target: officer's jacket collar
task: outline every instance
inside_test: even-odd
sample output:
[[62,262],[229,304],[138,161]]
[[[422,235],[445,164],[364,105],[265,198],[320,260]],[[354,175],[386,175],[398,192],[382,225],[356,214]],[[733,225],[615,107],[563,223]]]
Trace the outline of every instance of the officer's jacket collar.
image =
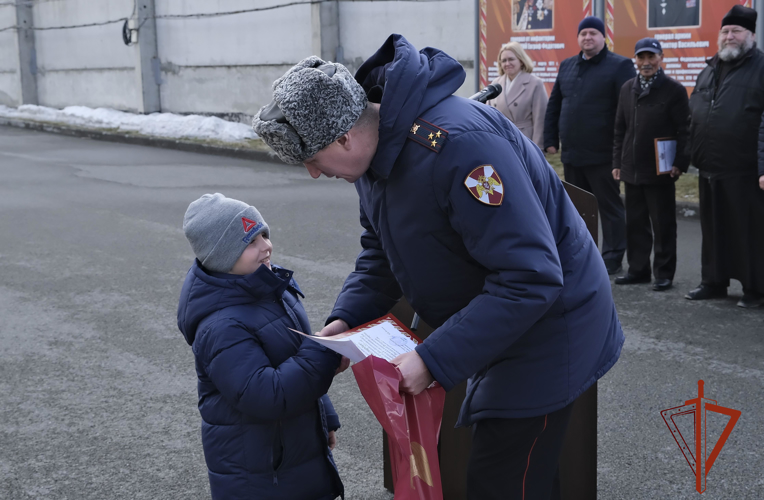
[[[466,73],[458,62],[440,50],[428,47],[418,52],[402,35],[392,34],[379,50],[360,67],[355,76],[356,80],[363,85],[368,94],[378,94],[380,83],[384,85],[381,98],[379,134],[379,143],[370,167],[375,175],[382,178],[388,177],[407,139],[409,130],[416,119],[439,102],[453,94],[464,82]],[[384,79],[378,74],[380,66],[384,67]]]

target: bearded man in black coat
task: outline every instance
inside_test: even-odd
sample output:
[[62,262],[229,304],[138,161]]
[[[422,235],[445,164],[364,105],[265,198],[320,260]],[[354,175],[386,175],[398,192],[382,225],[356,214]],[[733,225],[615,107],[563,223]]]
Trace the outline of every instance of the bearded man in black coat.
[[742,283],[744,295],[736,305],[747,308],[764,305],[764,120],[764,54],[756,48],[754,36],[757,12],[736,4],[724,18],[718,41],[719,50],[700,74],[690,99],[691,119],[691,161],[700,170],[699,189],[702,235],[701,284],[685,296],[690,301],[726,297],[730,279],[737,279]]

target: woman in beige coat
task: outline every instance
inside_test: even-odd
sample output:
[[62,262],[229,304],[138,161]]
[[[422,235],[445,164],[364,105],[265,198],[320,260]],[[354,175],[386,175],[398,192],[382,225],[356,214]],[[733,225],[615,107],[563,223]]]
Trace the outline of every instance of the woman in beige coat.
[[519,130],[541,148],[543,148],[543,138],[544,122],[548,99],[545,87],[542,81],[531,74],[533,70],[533,62],[518,42],[509,42],[501,47],[498,57],[499,77],[492,82],[502,85],[502,93],[496,98],[486,103],[498,109],[517,126]]

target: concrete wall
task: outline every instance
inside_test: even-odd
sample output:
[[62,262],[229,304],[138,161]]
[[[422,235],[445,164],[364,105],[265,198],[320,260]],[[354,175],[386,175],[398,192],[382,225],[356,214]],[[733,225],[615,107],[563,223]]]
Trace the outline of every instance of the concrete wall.
[[[311,5],[305,4],[265,11],[210,18],[170,19],[157,19],[157,35],[158,51],[162,64],[161,102],[163,111],[175,112],[230,113],[234,112],[252,114],[269,101],[272,82],[298,61],[311,53]],[[236,10],[250,8],[254,4],[249,0],[229,0],[214,2],[203,0],[156,0],[157,16]],[[284,4],[285,0],[262,0],[256,3],[257,7]]]
[[350,68],[356,69],[362,62],[376,51],[391,33],[400,33],[419,50],[428,46],[441,49],[456,59],[464,66],[467,73],[465,83],[457,94],[467,96],[475,94],[475,71],[474,66],[476,31],[476,21],[475,0],[453,0],[440,2],[340,2],[340,38],[344,51],[345,61]]
[[[8,30],[0,32],[0,105],[15,107],[21,104],[21,92],[18,72],[17,69],[19,64],[18,57],[18,49],[17,34],[15,30]],[[16,14],[15,7],[11,6],[0,6],[0,29],[16,24]]]
[[[271,99],[271,83],[298,61],[315,52],[316,10],[310,4],[285,7],[272,10],[206,18],[162,18],[168,16],[228,11],[284,4],[287,0],[155,0],[157,51],[161,66],[161,110],[180,113],[241,114],[252,115]],[[137,48],[124,46],[121,36],[121,23],[102,26],[35,32],[38,70],[37,81],[40,105],[60,108],[71,105],[100,106],[132,111],[138,109],[140,84],[136,74]],[[339,42],[344,50],[344,60],[352,71],[377,49],[391,32],[401,33],[419,48],[430,46],[441,48],[461,62],[469,73],[460,95],[469,95],[475,91],[474,65],[475,39],[475,0],[446,0],[440,1],[339,2]],[[133,12],[133,0],[49,0],[34,3],[34,24],[38,27],[88,23],[130,17]],[[20,99],[16,70],[18,62],[15,30],[0,32],[0,102],[18,106]],[[15,8],[0,6],[0,27],[15,24]]]
[[[137,82],[135,76],[135,47],[124,46],[121,35],[121,23],[99,26],[59,30],[35,31],[38,71],[38,96],[40,105],[60,108],[71,105],[82,105],[92,107],[109,107],[125,110],[135,110],[137,103]],[[35,2],[33,11],[35,27],[43,27],[94,23],[131,16],[133,9],[133,0],[54,0],[46,2]]]

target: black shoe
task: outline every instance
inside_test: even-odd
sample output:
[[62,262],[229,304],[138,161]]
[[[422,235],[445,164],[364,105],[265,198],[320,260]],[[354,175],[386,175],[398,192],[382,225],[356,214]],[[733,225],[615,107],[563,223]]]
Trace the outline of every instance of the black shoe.
[[690,291],[684,297],[689,300],[704,300],[718,298],[723,298],[727,296],[727,291],[726,287],[716,287],[704,284],[700,284],[697,288]]
[[652,289],[655,291],[666,291],[672,287],[672,280],[668,279],[656,279],[653,284]]
[[737,302],[737,307],[748,308],[756,308],[764,305],[764,296],[756,294],[744,293],[743,297]]
[[621,261],[611,260],[605,260],[605,263],[607,271],[609,275],[613,275],[618,273],[622,271]]
[[620,285],[624,285],[645,283],[649,283],[651,280],[650,275],[641,276],[628,273],[626,275],[615,278],[615,284]]

